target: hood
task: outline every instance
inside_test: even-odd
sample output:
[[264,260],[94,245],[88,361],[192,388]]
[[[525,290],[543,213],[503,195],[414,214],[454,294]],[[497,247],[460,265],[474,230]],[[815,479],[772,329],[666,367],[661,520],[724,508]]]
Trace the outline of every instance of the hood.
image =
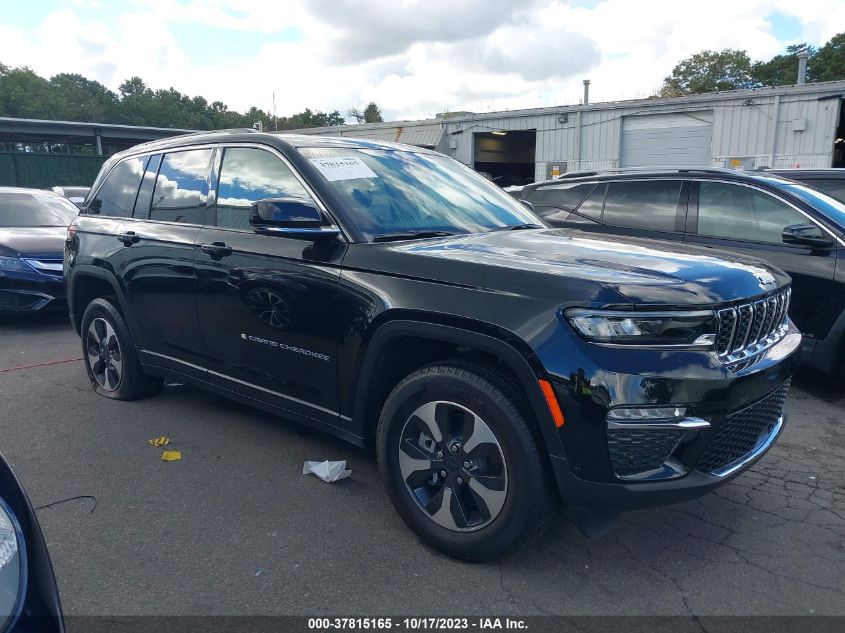
[[0,227],[0,253],[16,256],[38,255],[43,256],[49,255],[58,257],[62,257],[67,233],[66,227],[58,226],[56,227]]
[[[472,280],[484,279],[488,288],[521,294],[537,291],[534,283],[526,283],[529,277],[541,276],[555,282],[562,302],[576,303],[585,301],[584,296],[572,296],[564,280],[601,287],[637,306],[710,306],[760,295],[789,284],[789,277],[778,269],[756,259],[738,256],[728,253],[640,238],[598,236],[565,229],[542,229],[536,230],[499,231],[409,242],[384,243],[393,252],[420,259],[414,269],[424,271],[423,277],[433,280],[466,284]],[[607,300],[608,292],[595,292],[591,300]],[[480,267],[492,270],[492,274],[484,275]]]

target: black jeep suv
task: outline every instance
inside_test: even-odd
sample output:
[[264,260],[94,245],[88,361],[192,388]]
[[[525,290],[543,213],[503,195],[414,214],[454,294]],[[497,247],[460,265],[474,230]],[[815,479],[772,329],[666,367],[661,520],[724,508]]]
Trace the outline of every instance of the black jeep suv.
[[375,141],[232,131],[191,135],[142,145],[112,157],[104,166],[78,219],[69,227],[64,261],[69,304],[94,390],[107,398],[132,399],[157,393],[165,379],[191,383],[340,436],[359,446],[374,446],[388,493],[399,514],[419,535],[450,555],[477,560],[495,557],[540,531],[561,497],[571,506],[605,513],[682,500],[707,492],[745,469],[771,446],[784,425],[783,407],[801,338],[786,316],[790,296],[789,279],[780,271],[753,259],[722,260],[699,250],[635,239],[574,236],[547,227],[525,207],[461,163],[431,151]]
[[670,248],[684,243],[709,249],[714,256],[732,258],[738,255],[762,258],[791,275],[793,295],[789,316],[804,335],[802,360],[820,371],[834,374],[845,365],[845,204],[812,187],[765,171],[741,171],[715,168],[697,169],[636,169],[566,174],[558,179],[526,186],[520,194],[551,225],[596,234],[645,237],[663,241]]

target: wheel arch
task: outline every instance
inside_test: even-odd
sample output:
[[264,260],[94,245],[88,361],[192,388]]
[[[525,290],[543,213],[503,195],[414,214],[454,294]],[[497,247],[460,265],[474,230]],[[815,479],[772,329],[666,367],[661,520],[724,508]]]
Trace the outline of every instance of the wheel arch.
[[389,321],[377,327],[370,338],[357,374],[359,377],[355,386],[352,422],[356,433],[368,439],[373,437],[378,418],[379,401],[383,399],[399,380],[388,380],[389,389],[380,384],[380,367],[391,351],[391,347],[400,341],[409,339],[430,342],[432,346],[446,346],[484,353],[501,362],[519,383],[513,386],[525,396],[525,402],[548,455],[555,457],[565,457],[561,440],[538,380],[543,376],[543,369],[532,353],[518,350],[510,343],[491,335],[457,326],[411,319],[399,319]]
[[116,297],[121,312],[129,325],[127,312],[124,308],[124,298],[117,281],[112,274],[100,268],[92,266],[85,266],[74,269],[67,285],[68,308],[72,324],[77,333],[80,333],[82,316],[89,303],[95,298],[107,296],[112,296]]

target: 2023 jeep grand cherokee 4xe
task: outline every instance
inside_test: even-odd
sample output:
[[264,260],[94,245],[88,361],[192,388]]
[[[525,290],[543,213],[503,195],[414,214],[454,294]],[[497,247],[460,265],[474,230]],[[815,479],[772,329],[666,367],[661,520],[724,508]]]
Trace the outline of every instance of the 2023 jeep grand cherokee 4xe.
[[710,253],[630,238],[578,237],[546,226],[530,210],[457,161],[432,151],[375,141],[232,131],[185,136],[143,145],[113,156],[104,166],[80,214],[67,233],[65,272],[71,316],[81,340],[93,390],[109,398],[133,399],[157,393],[164,379],[191,383],[375,449],[387,492],[400,515],[423,539],[451,555],[476,560],[494,558],[539,532],[561,499],[573,507],[606,513],[682,500],[707,492],[738,474],[766,451],[782,430],[784,402],[801,338],[788,319],[789,278],[756,259],[724,261]]

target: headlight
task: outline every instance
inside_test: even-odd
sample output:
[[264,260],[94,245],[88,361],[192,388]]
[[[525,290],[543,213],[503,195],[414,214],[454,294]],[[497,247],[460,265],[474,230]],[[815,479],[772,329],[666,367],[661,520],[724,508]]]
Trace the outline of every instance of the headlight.
[[578,308],[573,308],[565,311],[566,318],[579,334],[589,341],[602,344],[641,346],[669,346],[702,349],[712,348],[718,328],[718,320],[715,311],[663,312],[604,311]]
[[14,257],[10,257],[0,256],[0,270],[22,270],[26,271],[32,269],[26,265],[23,261],[19,259]]
[[21,587],[21,557],[19,551],[22,545],[19,541],[16,523],[4,503],[0,501],[0,629],[4,628],[15,612],[20,599]]

